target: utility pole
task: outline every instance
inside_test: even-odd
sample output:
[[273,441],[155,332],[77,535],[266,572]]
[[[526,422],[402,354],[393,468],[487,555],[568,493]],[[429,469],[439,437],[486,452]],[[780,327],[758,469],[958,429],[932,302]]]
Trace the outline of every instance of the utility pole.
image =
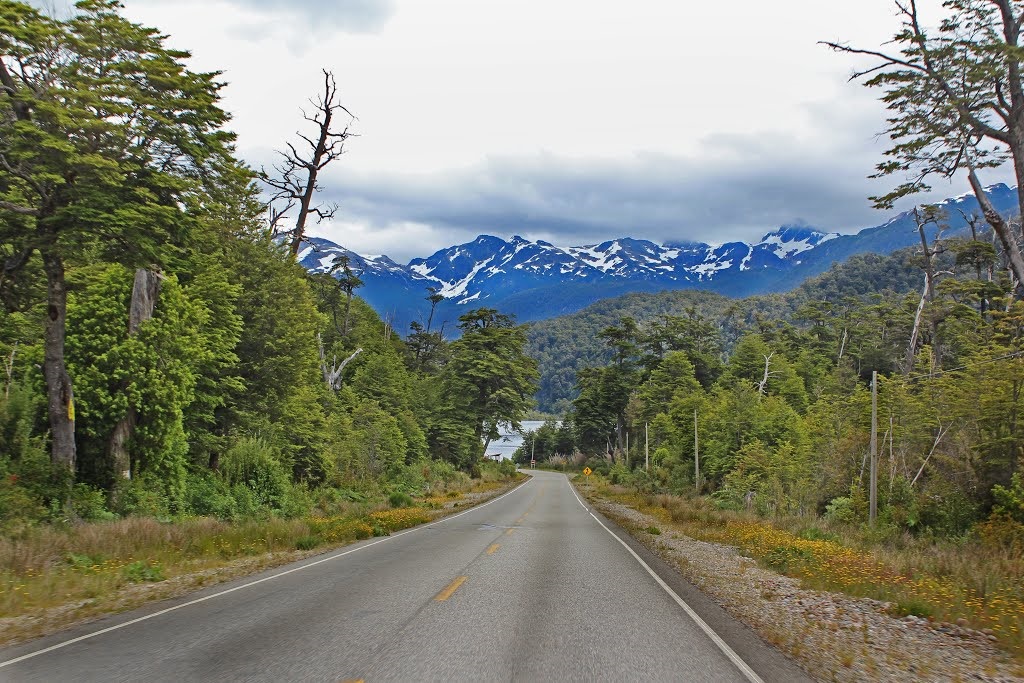
[[869,512],[869,524],[874,527],[877,515],[877,477],[878,473],[877,430],[877,371],[873,371],[872,376],[872,418],[870,442]]
[[648,425],[649,424],[645,423],[645,471],[649,469],[649,448],[648,429]]
[[700,473],[699,450],[697,424],[697,409],[694,409],[694,443],[695,465],[695,485],[698,496],[701,490]]

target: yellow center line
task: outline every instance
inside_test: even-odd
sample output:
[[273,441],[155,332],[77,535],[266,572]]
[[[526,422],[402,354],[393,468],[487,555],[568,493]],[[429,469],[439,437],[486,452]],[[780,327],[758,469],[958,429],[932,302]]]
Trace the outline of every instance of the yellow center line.
[[465,576],[460,576],[455,579],[443,590],[435,596],[434,600],[440,602],[448,600],[462,584],[469,578]]
[[488,555],[491,555],[499,549],[500,545],[496,543],[488,547],[487,551],[486,551]]
[[510,528],[505,531],[506,535],[512,535],[514,528]]

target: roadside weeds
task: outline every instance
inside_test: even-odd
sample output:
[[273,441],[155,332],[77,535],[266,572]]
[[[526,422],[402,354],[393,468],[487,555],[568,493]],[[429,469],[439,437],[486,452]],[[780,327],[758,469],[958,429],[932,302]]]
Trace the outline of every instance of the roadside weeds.
[[149,527],[162,528],[160,539],[168,542],[165,548],[151,551],[141,560],[121,552],[115,557],[78,552],[66,553],[57,566],[51,561],[37,569],[27,568],[19,574],[0,573],[0,647],[15,645],[77,625],[167,599],[342,548],[354,542],[427,523],[470,508],[505,493],[523,482],[525,475],[504,483],[485,482],[456,496],[437,496],[419,500],[414,507],[375,510],[358,518],[311,518],[300,520],[272,520],[234,525],[208,520],[190,520],[193,526],[208,528],[198,548],[179,540],[193,530],[188,524],[184,530],[149,519],[125,519],[110,524],[122,526],[110,530],[120,536],[153,531]]

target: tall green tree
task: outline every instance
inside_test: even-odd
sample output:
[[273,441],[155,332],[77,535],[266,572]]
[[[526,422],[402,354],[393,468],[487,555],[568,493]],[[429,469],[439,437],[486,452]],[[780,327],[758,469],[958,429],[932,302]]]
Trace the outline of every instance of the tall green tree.
[[526,336],[525,327],[516,325],[511,317],[489,308],[479,308],[459,317],[462,337],[451,344],[452,357],[444,372],[446,401],[455,408],[454,416],[473,430],[470,459],[482,456],[491,440],[498,438],[501,425],[517,429],[530,406],[538,377],[537,362],[525,354]]
[[101,259],[131,265],[161,264],[167,256],[166,246],[183,241],[191,222],[185,209],[189,196],[200,191],[203,178],[230,154],[231,136],[220,128],[229,118],[219,107],[217,73],[192,73],[183,64],[189,53],[170,49],[158,31],[128,21],[118,14],[122,5],[114,0],[81,0],[74,15],[66,20],[50,19],[22,2],[0,0],[0,244],[5,255],[0,287],[15,287],[37,257],[47,278],[47,306],[43,369],[46,382],[53,462],[74,469],[76,455],[73,386],[65,361],[67,297],[66,266],[81,258]]

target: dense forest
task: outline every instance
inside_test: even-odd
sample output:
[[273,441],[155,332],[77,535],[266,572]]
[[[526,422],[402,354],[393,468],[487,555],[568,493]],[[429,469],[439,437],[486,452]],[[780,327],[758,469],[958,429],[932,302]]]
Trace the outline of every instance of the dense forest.
[[[707,297],[692,297],[684,310],[672,310],[672,299],[637,297],[632,302],[639,314],[606,319],[622,302],[582,313],[577,326],[563,320],[533,333],[545,373],[557,370],[543,394],[547,406],[564,405],[568,362],[557,351],[559,338],[575,334],[593,364],[575,368],[574,393],[566,424],[549,424],[529,446],[548,460],[569,455],[563,437],[573,436],[572,449],[599,456],[594,466],[642,490],[710,493],[721,507],[746,508],[773,515],[820,513],[839,521],[861,522],[876,511],[866,492],[878,464],[878,516],[887,528],[958,536],[986,517],[1003,526],[995,536],[1019,550],[1024,540],[1024,483],[1021,479],[1020,401],[1024,379],[1024,304],[1019,297],[1024,270],[1021,242],[1024,210],[1024,94],[1020,74],[1020,12],[1013,2],[969,0],[943,3],[945,17],[935,29],[928,29],[916,3],[896,3],[901,29],[880,51],[827,41],[827,47],[860,60],[852,78],[880,91],[889,146],[871,176],[896,181],[871,200],[881,209],[929,190],[933,178],[965,178],[980,206],[980,215],[962,215],[970,235],[945,236],[950,218],[939,205],[919,205],[911,213],[921,246],[891,262],[891,275],[869,267],[871,260],[850,261],[850,279],[838,275],[840,269],[788,296],[735,305]],[[1017,182],[1015,210],[1000,214],[986,195],[981,177],[996,167],[1011,169]]]
[[[598,302],[577,313],[528,324],[528,353],[538,360],[541,376],[537,399],[540,412],[561,415],[571,407],[571,401],[577,395],[576,373],[583,368],[607,363],[614,352],[599,336],[601,330],[616,324],[623,318],[632,318],[641,326],[648,326],[667,316],[682,316],[704,320],[719,329],[721,348],[727,353],[746,331],[767,325],[769,321],[795,318],[798,311],[812,301],[830,302],[834,305],[845,306],[874,297],[887,299],[904,297],[913,292],[914,306],[919,295],[922,275],[915,249],[903,249],[889,255],[869,254],[857,255],[806,281],[791,292],[734,299],[715,293],[689,290],[631,294]],[[945,264],[949,257],[938,257]]]
[[[1023,490],[1018,472],[1024,438],[1019,423],[1024,375],[1024,303],[1013,296],[1013,285],[986,234],[973,239],[939,239],[912,253],[856,259],[787,295],[736,302],[690,293],[626,298],[615,303],[612,311],[631,310],[644,317],[623,316],[594,334],[580,328],[601,320],[601,309],[579,313],[579,343],[591,333],[603,347],[604,360],[578,370],[568,419],[560,425],[550,422],[529,439],[518,459],[533,449],[538,460],[562,463],[576,451],[597,456],[593,466],[616,480],[650,492],[709,493],[720,506],[777,515],[823,514],[842,522],[866,521],[868,509],[868,457],[871,434],[871,377],[878,372],[879,516],[898,529],[959,535],[996,508],[1020,515]],[[547,329],[565,335],[570,327],[561,319]],[[901,295],[913,279],[918,291]]]
[[186,53],[169,49],[159,31],[128,22],[111,0],[85,0],[68,19],[51,18],[20,2],[0,0],[0,318],[0,354],[4,361],[0,407],[0,525],[11,530],[39,522],[142,514],[160,517],[203,515],[231,519],[262,515],[302,516],[322,501],[366,490],[412,494],[460,472],[476,474],[487,445],[502,424],[517,424],[535,391],[536,364],[523,353],[525,330],[494,309],[467,311],[460,319],[458,341],[446,341],[438,331],[418,326],[405,341],[356,296],[357,280],[310,275],[296,263],[294,243],[303,234],[277,230],[281,212],[268,216],[257,173],[236,156],[227,113],[219,108],[219,74],[189,72]]

